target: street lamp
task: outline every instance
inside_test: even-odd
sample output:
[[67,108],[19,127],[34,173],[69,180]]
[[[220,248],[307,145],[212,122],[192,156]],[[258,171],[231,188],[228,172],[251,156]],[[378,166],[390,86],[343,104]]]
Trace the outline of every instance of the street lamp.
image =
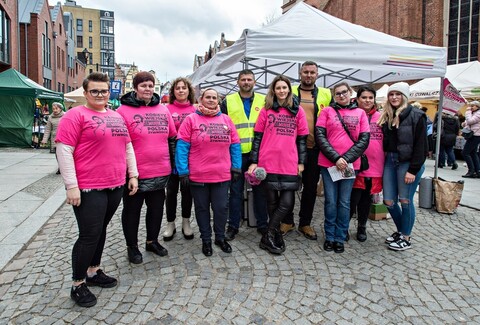
[[84,48],[84,50],[82,51],[85,64],[86,65],[88,64],[88,60],[90,56],[91,53],[86,49],[88,48]]

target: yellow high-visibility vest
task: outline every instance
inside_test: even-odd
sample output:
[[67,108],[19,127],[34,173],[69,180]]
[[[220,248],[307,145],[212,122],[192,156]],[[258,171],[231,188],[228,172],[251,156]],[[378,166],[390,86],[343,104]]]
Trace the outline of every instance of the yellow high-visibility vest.
[[238,92],[226,96],[227,114],[232,120],[235,126],[240,139],[242,155],[243,154],[249,153],[251,150],[254,132],[254,127],[259,115],[260,111],[265,105],[265,96],[258,93],[254,93],[253,101],[251,107],[249,119],[246,116],[242,100]]
[[[325,88],[321,88],[317,87],[316,105],[315,109],[317,110],[316,115],[318,116],[323,108],[329,106],[331,101],[331,93],[329,89]],[[298,96],[299,90],[299,85],[294,85],[296,86],[292,86],[292,93]]]

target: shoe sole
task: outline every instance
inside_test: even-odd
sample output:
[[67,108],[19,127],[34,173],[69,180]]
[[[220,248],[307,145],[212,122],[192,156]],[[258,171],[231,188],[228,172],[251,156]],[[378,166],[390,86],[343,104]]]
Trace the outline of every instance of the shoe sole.
[[113,283],[104,284],[100,284],[92,282],[89,282],[87,279],[85,282],[87,286],[94,286],[104,288],[111,288],[117,286],[118,282],[119,281],[111,282]]
[[97,303],[97,299],[94,300],[94,301],[83,303],[77,302],[71,294],[71,298],[78,306],[83,307],[87,307],[87,308],[95,306]]
[[259,246],[261,249],[269,251],[271,254],[280,255],[285,251],[283,250],[276,250],[272,249],[268,246],[263,244],[264,243],[260,243]]
[[219,244],[215,243],[215,245],[221,249],[224,253],[228,253],[228,254],[232,253],[232,249],[230,248],[229,250],[225,250],[221,248]]
[[159,256],[163,257],[168,255],[168,251],[166,252],[158,252],[158,253],[155,251],[151,249],[147,249],[146,247],[146,251],[152,252],[153,253]]
[[411,246],[404,247],[400,248],[394,247],[389,246],[388,248],[391,250],[398,251],[402,251],[407,250],[411,248]]
[[304,237],[310,240],[317,240],[318,238],[318,236],[317,235],[313,236],[310,235],[300,230],[297,230],[302,234],[303,234]]
[[182,228],[182,233],[185,239],[188,240],[192,240],[194,238],[194,234],[188,235],[187,236]]
[[163,240],[166,242],[171,241],[174,237],[176,233],[176,229],[175,229],[171,236],[163,236]]
[[129,262],[133,264],[142,264],[143,262],[143,258],[141,258],[141,259],[137,261],[138,260],[134,260],[129,258]]

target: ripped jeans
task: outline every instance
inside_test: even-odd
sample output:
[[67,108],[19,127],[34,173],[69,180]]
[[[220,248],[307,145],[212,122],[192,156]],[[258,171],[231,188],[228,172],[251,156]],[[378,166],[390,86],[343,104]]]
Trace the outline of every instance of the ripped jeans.
[[406,172],[407,172],[410,164],[409,162],[399,162],[397,153],[388,152],[385,161],[383,176],[383,193],[384,201],[393,220],[397,228],[397,231],[407,236],[411,234],[415,220],[416,213],[413,198],[425,168],[424,164],[420,170],[416,175],[414,182],[410,184],[406,184],[404,180]]

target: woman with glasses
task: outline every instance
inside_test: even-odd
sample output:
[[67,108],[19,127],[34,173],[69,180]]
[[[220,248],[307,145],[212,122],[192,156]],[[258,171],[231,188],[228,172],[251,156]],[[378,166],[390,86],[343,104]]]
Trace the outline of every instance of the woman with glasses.
[[352,90],[346,82],[341,82],[333,87],[334,104],[322,110],[316,124],[316,142],[320,149],[318,165],[319,164],[324,186],[324,194],[325,198],[324,211],[325,219],[324,226],[325,234],[324,251],[344,252],[344,245],[347,235],[350,217],[350,198],[356,171],[360,170],[360,157],[366,149],[369,143],[370,134],[369,123],[365,111],[358,108],[355,102],[350,100]]
[[145,216],[146,230],[146,237],[145,250],[160,256],[168,256],[168,251],[158,241],[163,215],[163,208],[165,200],[165,190],[174,162],[174,151],[176,136],[175,124],[169,111],[164,105],[160,104],[160,96],[154,92],[155,78],[150,72],[141,71],[134,76],[133,83],[134,91],[129,92],[121,97],[121,105],[117,111],[124,119],[129,131],[135,153],[139,174],[139,186],[136,195],[130,195],[126,190],[123,195],[122,226],[126,242],[128,258],[131,263],[138,264],[143,263],[143,257],[138,247],[138,233],[142,208],[144,202],[147,208]]
[[[79,306],[90,307],[96,304],[97,300],[94,294],[89,291],[89,286],[108,288],[117,286],[117,280],[105,274],[100,268],[100,264],[106,238],[106,229],[121,200],[125,181],[125,174],[129,176],[128,189],[130,196],[137,192],[137,180],[138,174],[132,145],[125,122],[117,112],[106,108],[109,96],[109,79],[107,75],[95,72],[89,75],[83,82],[84,94],[87,101],[86,105],[73,108],[64,114],[59,123],[56,139],[57,145],[56,154],[67,192],[67,204],[72,204],[79,230],[78,238],[73,247],[72,255],[73,285],[71,289],[71,297]],[[104,132],[95,132],[102,123]]]
[[408,103],[410,92],[408,83],[398,82],[390,86],[388,90],[387,101],[384,105],[378,124],[382,127],[384,136],[383,141],[383,147],[386,154],[383,176],[383,192],[384,202],[396,226],[396,231],[390,236],[386,238],[386,243],[390,249],[400,251],[411,248],[410,238],[415,220],[415,209],[413,198],[425,168],[425,160],[428,155],[427,124],[426,114]]

